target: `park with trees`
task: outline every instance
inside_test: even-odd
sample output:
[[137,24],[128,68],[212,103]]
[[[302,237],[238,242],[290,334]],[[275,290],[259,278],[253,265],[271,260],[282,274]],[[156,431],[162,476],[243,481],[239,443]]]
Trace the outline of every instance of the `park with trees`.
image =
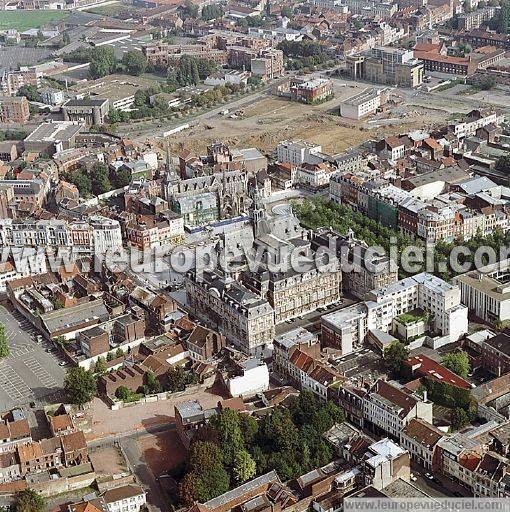
[[[399,259],[406,247],[413,246],[425,250],[425,242],[418,238],[412,240],[407,236],[396,230],[386,226],[362,213],[355,211],[346,205],[336,203],[319,196],[314,199],[292,204],[295,213],[303,226],[312,229],[328,226],[341,235],[345,235],[351,228],[354,233],[354,237],[364,241],[369,247],[382,247],[388,256],[394,240],[395,242],[397,259],[396,263],[399,267],[399,279],[413,275],[404,271],[401,267]],[[459,264],[472,264],[475,252],[479,247],[486,246],[492,248],[498,253],[500,248],[510,245],[510,231],[505,233],[499,226],[488,235],[484,236],[478,233],[468,240],[458,239],[452,242],[438,241],[433,247],[434,267],[433,274],[448,282],[459,273],[450,267],[449,257],[455,247],[461,244],[469,249],[470,255],[459,254]],[[424,268],[418,268],[414,273],[422,272]],[[482,263],[487,264],[488,260],[484,257]]]
[[281,406],[274,409],[267,415],[259,419],[230,409],[223,409],[210,419],[209,424],[198,430],[189,451],[185,466],[178,469],[174,476],[179,480],[179,502],[184,505],[189,505],[196,501],[203,503],[256,476],[275,469],[282,480],[287,480],[300,475],[314,468],[326,465],[333,459],[333,452],[322,436],[328,430],[337,423],[344,421],[343,411],[331,401],[319,402],[311,391],[303,390],[299,396],[291,397],[285,408]]

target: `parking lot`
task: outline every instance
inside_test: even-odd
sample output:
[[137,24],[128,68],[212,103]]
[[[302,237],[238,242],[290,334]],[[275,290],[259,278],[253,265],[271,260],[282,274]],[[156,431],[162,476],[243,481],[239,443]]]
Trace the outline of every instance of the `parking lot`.
[[56,350],[46,341],[36,342],[37,330],[18,312],[9,310],[7,305],[0,305],[0,323],[5,326],[5,332],[10,349],[10,355],[0,361],[0,411],[32,402],[47,402],[56,401],[61,398],[63,381],[66,368],[60,365],[61,361]]

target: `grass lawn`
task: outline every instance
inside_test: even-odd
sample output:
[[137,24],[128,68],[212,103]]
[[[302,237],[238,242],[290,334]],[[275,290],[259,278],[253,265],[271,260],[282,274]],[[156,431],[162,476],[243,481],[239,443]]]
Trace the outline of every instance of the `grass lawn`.
[[86,12],[106,16],[116,17],[121,14],[127,11],[129,9],[126,5],[119,2],[109,4],[96,7],[92,7],[84,10]]
[[421,321],[427,321],[427,316],[428,316],[425,312],[420,309],[415,309],[415,310],[402,314],[397,317],[397,320],[406,325],[412,324]]
[[19,11],[1,11],[0,18],[0,30],[15,29],[22,31],[32,28],[38,28],[49,22],[62,19],[68,16],[68,12],[52,10],[45,10],[29,11],[21,10]]

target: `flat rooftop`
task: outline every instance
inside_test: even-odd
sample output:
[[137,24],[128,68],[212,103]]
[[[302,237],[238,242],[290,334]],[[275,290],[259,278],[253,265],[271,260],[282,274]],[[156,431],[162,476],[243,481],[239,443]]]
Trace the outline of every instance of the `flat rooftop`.
[[373,88],[369,88],[349,98],[343,102],[344,104],[357,106],[367,102],[379,96],[381,91],[378,89]]
[[47,142],[66,141],[78,134],[84,127],[84,125],[79,123],[67,121],[56,121],[58,122],[44,123],[40,125],[26,137],[25,142],[38,142],[43,141]]

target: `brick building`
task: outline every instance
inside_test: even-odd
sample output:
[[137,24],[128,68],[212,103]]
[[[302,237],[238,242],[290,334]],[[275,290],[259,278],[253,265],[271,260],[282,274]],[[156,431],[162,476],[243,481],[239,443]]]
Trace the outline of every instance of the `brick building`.
[[18,124],[26,123],[30,117],[29,104],[27,98],[23,96],[21,97],[16,97],[0,96],[0,122],[5,123],[20,123]]

